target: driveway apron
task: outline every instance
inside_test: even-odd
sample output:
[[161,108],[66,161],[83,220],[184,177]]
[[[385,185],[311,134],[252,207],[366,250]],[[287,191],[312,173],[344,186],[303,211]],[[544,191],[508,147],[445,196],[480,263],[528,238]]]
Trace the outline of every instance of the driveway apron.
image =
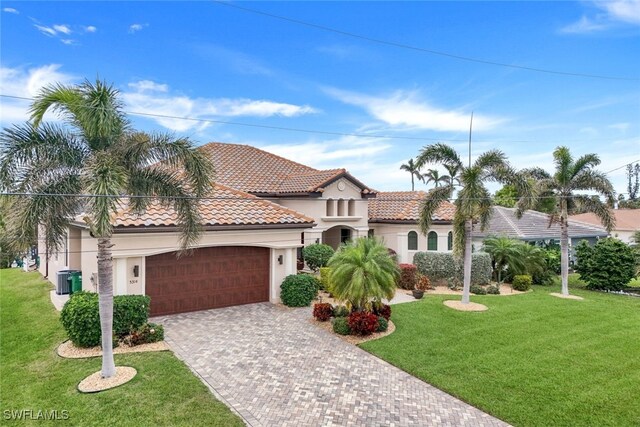
[[153,320],[164,324],[166,340],[175,353],[199,376],[216,396],[239,414],[249,426],[502,426],[507,424],[449,395],[312,324],[310,308],[292,309],[267,303],[261,303],[160,317]]

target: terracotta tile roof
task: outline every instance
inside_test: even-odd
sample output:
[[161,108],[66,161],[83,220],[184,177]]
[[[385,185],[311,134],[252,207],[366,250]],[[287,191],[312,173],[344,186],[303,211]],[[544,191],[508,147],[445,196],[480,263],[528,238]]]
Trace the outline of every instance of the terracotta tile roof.
[[375,191],[368,188],[354,178],[344,169],[318,170],[251,146],[246,145],[211,142],[199,148],[212,160],[216,173],[214,182],[245,192],[255,194],[290,194],[299,193],[322,192],[324,187],[340,176],[346,176],[360,186],[365,194]]
[[[202,200],[200,210],[203,225],[208,226],[243,225],[274,225],[287,224],[312,225],[314,220],[300,213],[277,204],[260,198],[216,183],[211,198]],[[140,226],[177,226],[177,213],[171,208],[166,208],[156,202],[150,204],[143,215],[137,215],[129,210],[128,204],[125,202],[114,218],[113,223],[116,228]]]
[[[616,209],[613,211],[616,221],[615,230],[624,231],[633,231],[640,230],[640,209]],[[598,226],[603,226],[598,218],[592,212],[570,216],[570,219]]]
[[[487,229],[483,232],[479,230],[474,231],[474,237],[485,237],[493,235],[504,236],[526,240],[537,240],[560,239],[560,224],[555,223],[549,226],[549,217],[547,214],[535,211],[527,210],[519,220],[516,216],[516,209],[497,206],[494,206],[491,220]],[[571,238],[606,237],[609,233],[603,228],[577,221],[569,220],[569,235]]]
[[[427,193],[423,191],[407,191],[403,192],[379,192],[375,198],[369,199],[369,221],[375,222],[396,221],[418,221],[420,216],[420,206],[422,201],[426,199]],[[433,216],[433,221],[452,222],[455,212],[455,207],[451,202],[444,201]]]

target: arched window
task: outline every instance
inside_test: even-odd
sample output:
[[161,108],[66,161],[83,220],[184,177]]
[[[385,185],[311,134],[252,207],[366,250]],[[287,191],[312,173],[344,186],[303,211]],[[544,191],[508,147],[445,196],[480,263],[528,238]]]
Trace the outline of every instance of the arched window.
[[448,239],[447,248],[449,251],[453,250],[453,234],[451,230],[448,234]]
[[335,201],[332,199],[328,199],[326,203],[326,216],[335,216]]
[[355,200],[351,199],[349,199],[348,204],[348,216],[355,216]]
[[417,232],[411,230],[408,234],[408,250],[417,250],[418,248],[418,236]]
[[428,234],[427,239],[427,250],[432,251],[437,251],[438,244],[437,239],[438,241],[438,236],[436,232],[431,230]]
[[346,201],[342,199],[339,199],[337,202],[337,216],[345,216],[345,207]]

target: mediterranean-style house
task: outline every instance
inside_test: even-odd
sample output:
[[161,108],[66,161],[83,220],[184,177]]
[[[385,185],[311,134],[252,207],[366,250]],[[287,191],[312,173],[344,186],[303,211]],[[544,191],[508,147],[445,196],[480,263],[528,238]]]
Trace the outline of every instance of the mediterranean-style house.
[[[176,212],[153,203],[143,215],[134,215],[125,202],[113,219],[114,294],[148,294],[151,298],[151,315],[160,315],[266,301],[278,302],[281,281],[289,274],[294,274],[301,247],[315,243],[326,243],[337,249],[340,243],[354,238],[373,235],[381,237],[388,247],[396,251],[400,262],[411,262],[417,250],[451,250],[451,222],[454,206],[446,202],[435,216],[433,227],[425,237],[417,226],[420,201],[427,195],[423,192],[376,192],[342,169],[318,170],[248,145],[209,143],[199,148],[211,159],[215,169],[214,194],[201,202],[200,211],[205,232],[192,252],[177,258],[179,235]],[[83,290],[97,291],[97,242],[80,219],[70,225],[64,249],[54,254],[47,254],[44,247],[39,247],[40,271],[55,284],[59,270],[70,269],[82,271]]]
[[[639,243],[632,240],[635,232],[640,231],[640,209],[614,209],[613,211],[616,222],[615,227],[611,233],[612,236],[617,238],[628,244],[635,243]],[[569,218],[573,220],[598,226],[602,226],[599,218],[592,213],[585,213],[581,214],[573,215]]]

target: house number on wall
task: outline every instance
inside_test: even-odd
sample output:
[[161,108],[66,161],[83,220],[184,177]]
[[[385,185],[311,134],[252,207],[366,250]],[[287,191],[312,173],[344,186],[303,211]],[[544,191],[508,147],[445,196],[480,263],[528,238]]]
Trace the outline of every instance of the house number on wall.
[[130,285],[133,285],[138,283],[138,279],[130,279],[129,282]]

